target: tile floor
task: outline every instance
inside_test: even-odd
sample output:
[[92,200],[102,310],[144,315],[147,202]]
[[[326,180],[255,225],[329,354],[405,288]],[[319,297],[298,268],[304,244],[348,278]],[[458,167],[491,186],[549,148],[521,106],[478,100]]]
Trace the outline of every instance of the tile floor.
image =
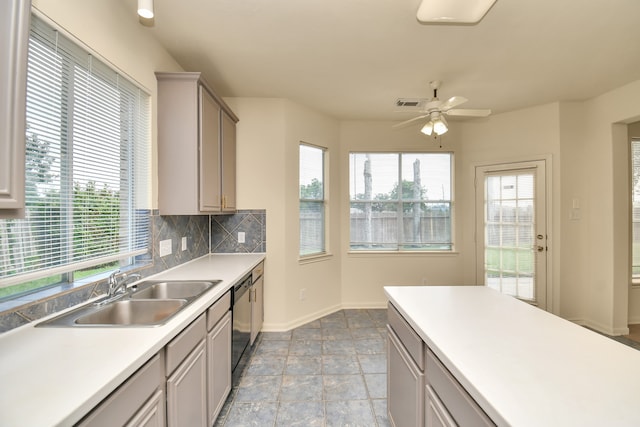
[[277,333],[262,333],[253,347],[251,356],[248,360],[216,422],[216,426],[232,427],[267,426],[355,426],[378,427],[389,426],[386,411],[386,310],[363,309],[359,310],[342,310],[287,332]]

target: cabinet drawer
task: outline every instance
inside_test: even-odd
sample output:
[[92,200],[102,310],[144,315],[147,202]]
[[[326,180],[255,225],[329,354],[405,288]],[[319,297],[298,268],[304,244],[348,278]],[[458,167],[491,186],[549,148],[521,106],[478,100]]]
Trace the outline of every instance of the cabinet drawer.
[[169,376],[176,368],[199,343],[206,335],[206,322],[205,315],[203,314],[171,341],[166,347],[166,375]]
[[[84,419],[76,426],[81,427],[98,427],[103,426],[108,427],[116,425],[123,425],[134,416],[151,396],[158,392],[158,389],[162,390],[160,382],[164,383],[164,374],[160,355],[156,355],[135,373],[122,385],[101,403]],[[160,410],[164,413],[164,404]]]
[[392,304],[388,303],[388,323],[396,334],[415,362],[420,369],[424,371],[424,348],[423,341]]
[[427,350],[426,363],[426,376],[427,384],[431,387],[450,415],[460,427],[471,426],[496,426],[485,413],[437,358],[431,350]]
[[207,330],[210,331],[217,324],[219,320],[223,318],[228,311],[230,310],[231,306],[231,292],[228,292],[223,296],[210,307],[207,311]]
[[262,276],[264,271],[264,262],[262,262],[256,266],[252,271],[252,282],[255,282],[258,278]]

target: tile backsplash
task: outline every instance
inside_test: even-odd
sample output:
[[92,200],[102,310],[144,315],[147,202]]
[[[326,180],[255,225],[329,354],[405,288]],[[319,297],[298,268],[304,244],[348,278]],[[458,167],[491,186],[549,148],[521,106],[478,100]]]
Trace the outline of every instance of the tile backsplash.
[[[209,253],[243,253],[266,252],[266,210],[241,210],[229,215],[173,216],[160,216],[157,211],[150,211],[150,239],[152,250],[138,259],[145,265],[135,270],[144,277],[152,275],[200,257]],[[66,284],[47,289],[15,300],[10,300],[0,303],[0,333],[9,330],[106,293],[106,279],[109,273],[105,273],[99,280],[92,282],[85,281],[72,284]],[[160,241],[171,240],[171,254],[161,257],[159,253]],[[186,250],[182,250],[182,237],[187,239]],[[244,242],[240,241],[239,236],[244,236]]]

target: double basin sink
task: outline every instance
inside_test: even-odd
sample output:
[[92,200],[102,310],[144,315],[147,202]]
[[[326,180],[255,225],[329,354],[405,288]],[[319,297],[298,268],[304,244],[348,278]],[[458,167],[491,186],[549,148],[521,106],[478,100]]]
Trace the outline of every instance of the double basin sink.
[[86,305],[41,323],[37,326],[98,327],[149,326],[157,326],[163,324],[211,288],[220,282],[220,280],[212,281],[143,281],[129,289],[120,299],[100,305],[94,303]]

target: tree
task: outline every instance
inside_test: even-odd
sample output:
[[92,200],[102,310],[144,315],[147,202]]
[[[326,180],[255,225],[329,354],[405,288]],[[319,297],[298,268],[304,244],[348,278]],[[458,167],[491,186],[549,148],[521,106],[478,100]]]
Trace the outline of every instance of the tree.
[[[45,140],[41,140],[37,134],[32,132],[26,136],[25,156],[26,160],[25,165],[26,194],[32,196],[38,195],[38,184],[47,184],[52,181],[53,175],[51,172],[51,167],[55,159],[50,153],[50,143]],[[27,125],[27,130],[29,129],[29,125]]]
[[317,178],[313,178],[310,184],[304,185],[300,185],[300,199],[317,200],[321,200],[324,198],[323,185]]

